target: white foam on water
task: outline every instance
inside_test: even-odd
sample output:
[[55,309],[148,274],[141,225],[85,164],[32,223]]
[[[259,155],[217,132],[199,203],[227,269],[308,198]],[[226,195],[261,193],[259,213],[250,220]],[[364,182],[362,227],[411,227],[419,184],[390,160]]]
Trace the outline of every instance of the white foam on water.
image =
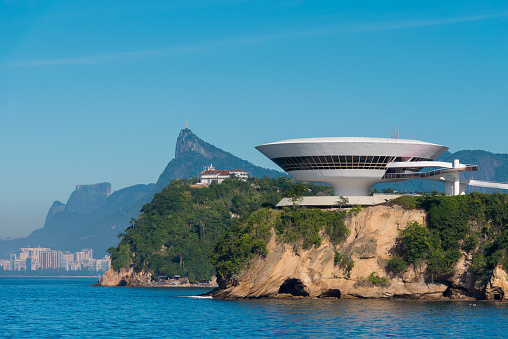
[[181,297],[200,299],[213,299],[212,296],[179,296]]

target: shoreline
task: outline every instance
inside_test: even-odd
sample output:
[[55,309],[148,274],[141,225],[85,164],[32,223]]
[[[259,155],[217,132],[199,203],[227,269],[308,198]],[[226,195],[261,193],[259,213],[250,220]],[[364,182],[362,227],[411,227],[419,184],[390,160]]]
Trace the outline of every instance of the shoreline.
[[200,284],[192,285],[194,284],[191,284],[187,285],[158,285],[150,286],[148,287],[159,288],[215,288],[213,289],[218,288],[218,285],[204,285]]

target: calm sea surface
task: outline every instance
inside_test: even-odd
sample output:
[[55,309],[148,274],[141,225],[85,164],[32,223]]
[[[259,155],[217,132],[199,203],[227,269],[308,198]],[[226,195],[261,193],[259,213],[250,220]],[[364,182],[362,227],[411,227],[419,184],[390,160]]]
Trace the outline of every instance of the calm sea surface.
[[155,289],[90,287],[98,279],[82,278],[0,278],[0,337],[54,338],[63,337],[81,338],[104,337],[156,338],[179,337],[440,337],[444,338],[493,337],[508,337],[508,302],[441,302],[390,300],[246,300],[225,301],[194,297],[210,289],[176,288]]

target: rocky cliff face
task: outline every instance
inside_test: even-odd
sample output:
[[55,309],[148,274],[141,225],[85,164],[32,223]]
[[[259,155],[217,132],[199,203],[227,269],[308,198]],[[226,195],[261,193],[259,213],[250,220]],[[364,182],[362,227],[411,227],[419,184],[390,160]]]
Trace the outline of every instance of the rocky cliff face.
[[203,283],[190,284],[188,278],[183,278],[176,281],[153,281],[151,273],[141,272],[136,272],[132,269],[126,270],[122,268],[119,272],[111,268],[102,275],[99,280],[94,286],[115,287],[119,286],[136,287],[216,287],[216,277],[213,277],[211,281]]
[[[425,267],[410,268],[402,277],[389,277],[384,269],[386,262],[390,257],[400,230],[406,227],[408,221],[416,221],[422,224],[426,223],[426,215],[424,211],[414,210],[405,210],[399,207],[378,206],[363,209],[359,214],[350,218],[347,223],[351,233],[347,240],[336,248],[326,241],[318,248],[295,251],[292,245],[277,242],[274,232],[268,244],[269,253],[267,257],[256,257],[246,269],[228,280],[218,278],[219,288],[211,294],[216,298],[254,298],[267,297],[276,298],[299,297],[373,298],[410,298],[417,299],[460,298],[471,299],[475,298],[502,299],[508,296],[508,279],[505,271],[497,268],[486,290],[475,282],[469,268],[472,259],[464,256],[457,266],[454,274],[444,277],[433,277],[425,274]],[[354,267],[348,276],[343,269],[334,265],[335,249],[341,253],[348,253],[354,261]],[[386,284],[371,284],[367,278],[371,274],[387,279]]]
[[109,287],[120,286],[143,287],[148,287],[152,286],[151,281],[151,274],[143,272],[136,272],[131,268],[130,270],[126,270],[122,268],[119,272],[112,269],[108,270],[100,277],[99,281],[95,286],[105,286]]

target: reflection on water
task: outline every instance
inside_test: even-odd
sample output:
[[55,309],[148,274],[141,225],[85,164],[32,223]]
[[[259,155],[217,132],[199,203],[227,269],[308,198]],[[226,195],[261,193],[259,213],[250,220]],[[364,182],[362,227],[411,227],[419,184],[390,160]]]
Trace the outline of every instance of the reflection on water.
[[254,300],[218,300],[190,297],[206,293],[208,289],[176,288],[144,289],[140,288],[112,288],[90,287],[94,279],[44,279],[0,278],[0,337],[125,337],[164,338],[172,336],[185,337],[406,337],[504,337],[508,332],[508,302],[458,302],[442,301],[315,299],[277,300],[262,299]]

